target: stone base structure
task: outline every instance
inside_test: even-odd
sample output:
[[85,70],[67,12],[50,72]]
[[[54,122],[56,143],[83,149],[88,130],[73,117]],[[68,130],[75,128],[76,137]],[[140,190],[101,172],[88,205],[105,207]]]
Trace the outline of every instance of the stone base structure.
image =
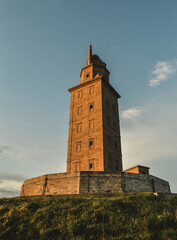
[[80,171],[82,172],[68,173],[64,173],[48,174],[26,180],[22,186],[20,196],[48,195],[55,195],[76,194],[109,193],[137,192],[151,192],[166,193],[170,193],[170,187],[168,182],[154,176],[146,174],[139,174],[126,172],[122,172],[121,174],[116,173],[94,172]]

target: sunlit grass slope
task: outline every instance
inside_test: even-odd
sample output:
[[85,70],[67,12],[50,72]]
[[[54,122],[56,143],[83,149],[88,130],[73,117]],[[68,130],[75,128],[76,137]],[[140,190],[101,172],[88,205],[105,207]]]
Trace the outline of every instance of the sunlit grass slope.
[[156,197],[152,194],[96,194],[94,195],[82,195],[50,196],[23,197],[4,199],[0,199],[0,240],[20,240],[25,239],[36,240],[45,239],[50,240],[61,239],[65,240],[70,239],[114,239],[129,240],[142,239],[146,240],[151,239],[156,240],[169,239],[177,239],[177,196],[165,195]]

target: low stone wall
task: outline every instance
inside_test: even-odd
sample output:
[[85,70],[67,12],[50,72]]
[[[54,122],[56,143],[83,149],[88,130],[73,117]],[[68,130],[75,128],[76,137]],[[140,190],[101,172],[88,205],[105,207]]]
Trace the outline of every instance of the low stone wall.
[[37,195],[41,195],[43,194],[43,190],[45,181],[45,175],[43,176],[41,176],[29,179],[24,182],[21,188],[20,196],[24,196]]
[[166,193],[170,193],[170,187],[168,182],[166,181],[151,175],[143,174],[138,174],[132,173],[124,172],[122,173],[123,183],[123,188],[124,192],[151,192]]
[[111,173],[111,174],[103,172],[81,172],[80,177],[80,193],[109,193],[107,192],[116,193],[123,192],[122,185],[122,179],[121,174],[115,174]]
[[99,172],[83,172],[69,173],[65,173],[49,174],[27,180],[26,180],[22,186],[20,196],[45,195],[55,195],[91,193],[107,193],[136,192],[151,192],[166,193],[170,193],[170,187],[168,182],[148,174],[139,174],[124,172],[122,174]]
[[78,172],[76,173],[66,173],[48,174],[38,177],[27,180],[26,180],[22,186],[20,196],[40,195],[53,195],[72,194],[79,194],[79,189],[80,173]]
[[170,186],[168,182],[164,180],[151,175],[150,175],[153,187],[153,192],[164,193],[171,193]]

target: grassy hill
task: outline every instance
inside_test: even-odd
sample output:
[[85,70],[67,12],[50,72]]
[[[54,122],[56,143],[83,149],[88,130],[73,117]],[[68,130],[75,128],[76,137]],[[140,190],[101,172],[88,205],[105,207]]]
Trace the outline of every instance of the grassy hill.
[[106,239],[135,240],[141,239],[148,240],[177,239],[177,196],[167,195],[158,196],[148,193],[131,194],[106,194],[82,195],[50,196],[21,197],[4,199],[0,199],[0,240],[8,240],[25,239],[36,240],[45,239],[50,240],[61,239],[65,240],[78,239],[78,240],[85,239]]

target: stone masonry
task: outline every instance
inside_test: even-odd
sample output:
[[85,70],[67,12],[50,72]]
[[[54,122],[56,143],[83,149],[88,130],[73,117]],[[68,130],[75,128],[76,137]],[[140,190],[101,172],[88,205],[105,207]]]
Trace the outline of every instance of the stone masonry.
[[168,182],[150,175],[143,174],[125,173],[110,173],[100,172],[92,171],[94,172],[86,171],[79,172],[51,174],[48,174],[38,177],[26,180],[22,186],[20,196],[41,195],[52,195],[75,194],[103,193],[111,193],[134,192],[151,192],[166,193],[170,193],[170,187]]
[[68,148],[67,167],[67,172],[88,171],[100,171],[121,173],[122,169],[122,157],[121,153],[120,130],[118,108],[118,99],[120,96],[113,87],[109,84],[109,72],[106,67],[106,65],[96,54],[92,55],[92,49],[90,44],[88,54],[87,65],[82,69],[80,74],[81,80],[80,84],[69,89],[71,93],[70,115],[69,128]]

